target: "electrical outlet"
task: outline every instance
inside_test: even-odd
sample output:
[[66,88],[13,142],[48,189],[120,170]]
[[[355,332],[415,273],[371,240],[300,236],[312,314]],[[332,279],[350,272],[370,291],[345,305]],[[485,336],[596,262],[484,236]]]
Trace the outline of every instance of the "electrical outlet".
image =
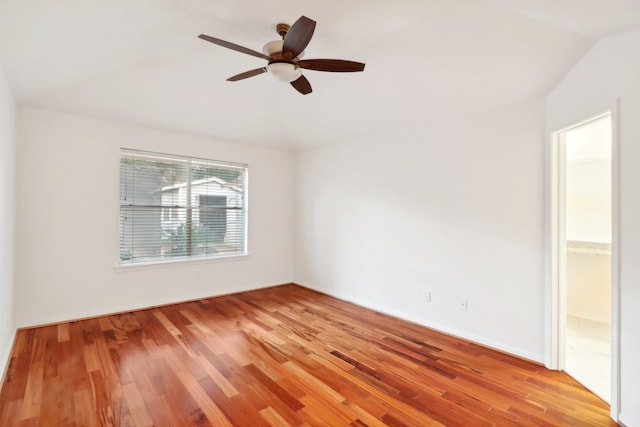
[[431,302],[431,292],[429,291],[425,291],[424,294],[424,302]]
[[460,302],[459,306],[459,310],[462,311],[467,311],[468,305],[467,306],[467,301],[466,299],[462,299]]
[[200,272],[201,271],[197,270],[195,272],[195,280],[199,280],[200,278]]

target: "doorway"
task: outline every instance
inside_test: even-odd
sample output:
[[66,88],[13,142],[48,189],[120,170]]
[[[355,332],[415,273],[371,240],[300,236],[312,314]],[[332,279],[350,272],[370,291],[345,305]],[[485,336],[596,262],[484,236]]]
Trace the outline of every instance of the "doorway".
[[612,253],[612,122],[610,112],[566,128],[554,134],[554,144],[556,173],[554,181],[556,200],[552,215],[556,216],[555,239],[555,258],[557,286],[557,367],[566,372],[608,403],[612,401]]

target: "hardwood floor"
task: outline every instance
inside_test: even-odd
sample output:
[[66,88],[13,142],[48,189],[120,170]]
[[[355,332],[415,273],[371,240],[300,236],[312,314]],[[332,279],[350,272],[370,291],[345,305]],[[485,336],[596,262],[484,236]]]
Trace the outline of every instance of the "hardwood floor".
[[612,426],[608,406],[565,374],[547,370],[537,365],[293,285],[284,286],[134,312],[19,331],[0,399],[0,426],[9,426],[263,426],[492,426]]

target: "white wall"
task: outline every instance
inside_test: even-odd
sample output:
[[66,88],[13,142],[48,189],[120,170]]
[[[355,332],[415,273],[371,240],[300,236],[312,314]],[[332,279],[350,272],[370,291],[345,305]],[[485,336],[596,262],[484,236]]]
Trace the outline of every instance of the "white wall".
[[[572,158],[568,152],[566,168],[566,235],[567,243],[566,270],[567,314],[603,323],[611,323],[611,257],[610,253],[611,233],[611,158],[589,160]],[[567,151],[570,145],[589,144],[588,140],[579,140],[571,141],[570,135],[566,135]],[[605,145],[610,146],[610,128],[609,134],[604,136]]]
[[577,251],[569,249],[566,258],[567,268],[566,266],[567,281],[566,289],[567,295],[567,315],[589,319],[593,321],[610,324],[611,320],[611,256],[603,253],[605,251],[591,251],[582,249]]
[[15,333],[14,310],[14,290],[15,232],[15,152],[16,148],[15,125],[15,104],[3,71],[0,66],[0,381],[5,371],[12,346]]
[[620,332],[621,350],[621,384],[620,421],[630,426],[640,424],[640,368],[638,364],[640,357],[640,337],[637,329],[640,324],[640,262],[640,194],[639,190],[640,176],[640,120],[640,54],[640,31],[636,31],[601,41],[583,58],[547,98],[547,124],[549,132],[567,126],[611,108],[620,96],[620,157],[621,161],[619,173],[620,185],[620,262],[621,328]]
[[640,88],[640,80],[637,73],[640,68],[640,55],[635,54],[640,42],[640,31],[636,31],[627,34],[608,38],[597,43],[551,92],[546,98],[546,113],[547,129],[552,130],[557,130],[606,111],[610,109],[616,98],[633,93],[637,93]]
[[[25,108],[18,108],[18,187],[16,319],[19,326],[34,325],[222,294],[290,282],[292,278],[293,155],[288,152],[221,142],[210,139]],[[249,164],[249,258],[223,261],[180,263],[151,267],[115,268],[118,259],[119,177],[119,147],[139,149],[245,163]]]
[[602,160],[567,162],[566,168],[566,238],[571,241],[590,242],[611,243],[611,159],[600,159]]
[[[542,101],[533,101],[527,104],[475,117],[424,117],[422,129],[394,129],[385,135],[372,135],[368,139],[299,152],[296,164],[296,282],[354,302],[538,361],[543,360],[544,340],[544,279],[543,275],[544,197],[544,113]],[[468,312],[459,311],[458,306],[461,299],[468,299]],[[424,302],[424,291],[431,291],[432,303]]]

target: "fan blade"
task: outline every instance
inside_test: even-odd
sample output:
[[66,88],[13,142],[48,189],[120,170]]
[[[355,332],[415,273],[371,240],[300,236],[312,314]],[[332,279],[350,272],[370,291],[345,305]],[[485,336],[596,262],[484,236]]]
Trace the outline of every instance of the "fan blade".
[[316,22],[302,15],[290,28],[284,39],[282,52],[285,58],[290,60],[298,56],[306,48],[312,37],[316,26]]
[[202,34],[197,37],[226,48],[243,53],[263,59],[270,60],[271,58],[261,53],[244,47],[236,44],[219,39],[206,35]]
[[267,68],[266,67],[262,67],[257,69],[251,70],[238,74],[227,79],[227,81],[237,81],[252,77],[267,72]]
[[307,60],[300,60],[297,65],[301,68],[319,71],[334,72],[359,72],[363,71],[365,67],[365,63],[344,60],[328,59],[311,59]]
[[304,95],[308,94],[312,92],[312,89],[310,84],[308,80],[302,75],[297,79],[295,80],[290,83],[294,88],[302,94]]

